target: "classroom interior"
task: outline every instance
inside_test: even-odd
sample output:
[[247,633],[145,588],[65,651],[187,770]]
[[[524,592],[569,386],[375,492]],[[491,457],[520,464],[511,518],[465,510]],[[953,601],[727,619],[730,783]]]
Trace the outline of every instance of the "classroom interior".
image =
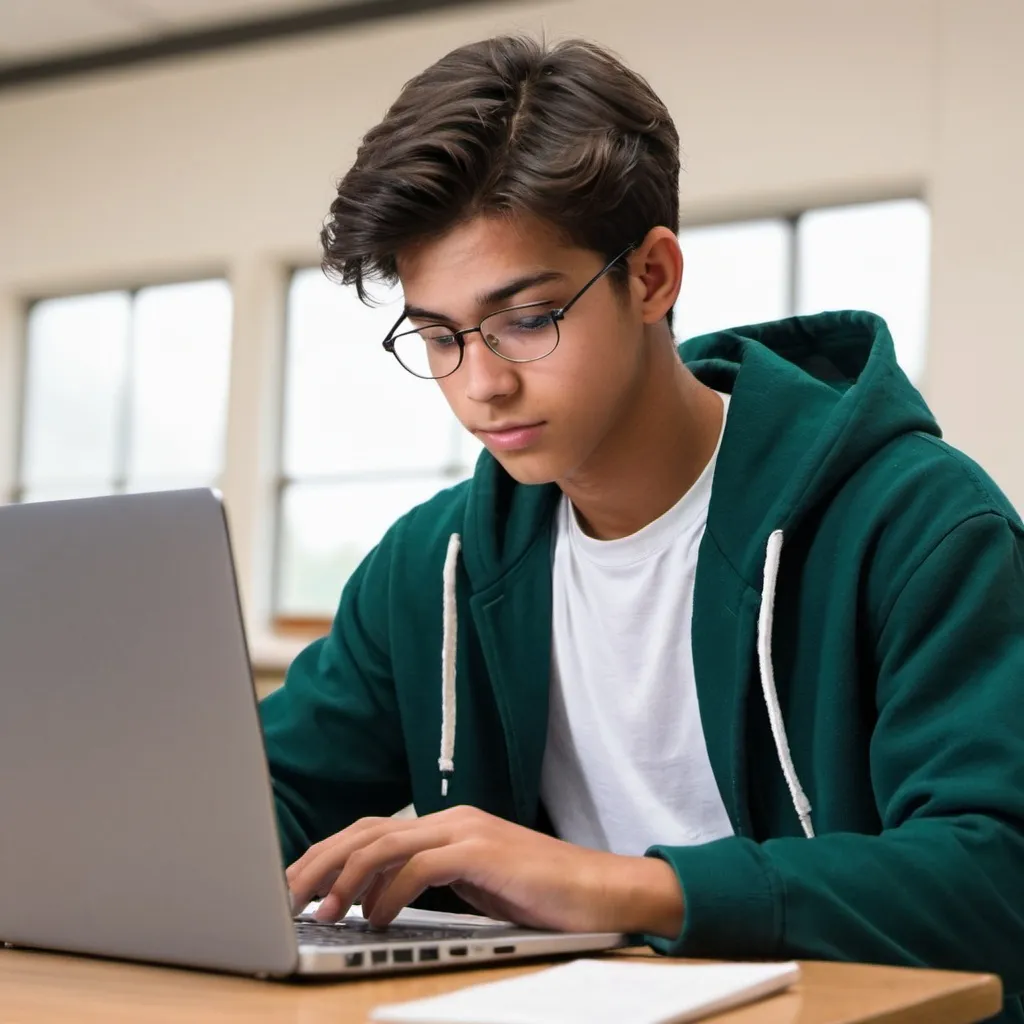
[[528,32],[553,40],[580,35],[611,47],[649,80],[673,113],[682,142],[681,235],[687,269],[677,311],[678,337],[820,309],[867,307],[889,320],[901,364],[935,412],[947,438],[982,464],[1019,508],[1024,502],[1019,385],[1024,376],[1024,336],[1017,305],[1024,274],[1024,61],[1024,6],[1017,0],[650,0],[639,7],[616,0],[449,2],[254,0],[5,0],[0,18],[0,503],[192,486],[218,487],[228,511],[257,693],[277,687],[293,655],[326,629],[347,576],[398,514],[471,473],[480,445],[456,424],[435,387],[404,374],[379,347],[400,296],[383,288],[371,309],[320,273],[318,237],[335,185],[367,132],[411,75],[460,43],[499,33]]

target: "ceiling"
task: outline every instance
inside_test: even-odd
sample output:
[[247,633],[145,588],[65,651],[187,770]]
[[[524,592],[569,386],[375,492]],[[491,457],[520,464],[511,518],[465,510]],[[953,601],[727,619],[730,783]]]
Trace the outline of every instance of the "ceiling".
[[167,37],[280,18],[351,4],[360,0],[196,0],[0,0],[0,68],[70,57],[80,54],[157,42]]

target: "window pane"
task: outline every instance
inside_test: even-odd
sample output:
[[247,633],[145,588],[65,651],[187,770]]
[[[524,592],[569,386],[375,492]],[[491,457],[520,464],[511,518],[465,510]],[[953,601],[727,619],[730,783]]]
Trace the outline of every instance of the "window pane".
[[284,615],[333,615],[344,583],[361,560],[400,516],[453,482],[450,478],[428,476],[377,483],[297,484],[285,489],[282,500],[280,565],[277,610]]
[[381,348],[381,342],[400,314],[402,301],[400,291],[378,288],[376,294],[386,299],[382,306],[363,306],[352,288],[345,288],[326,279],[319,269],[307,269],[294,274],[289,297],[284,440],[284,472],[287,477],[395,469],[432,471],[448,466],[456,455],[451,413],[436,383],[414,378]]
[[128,474],[130,480],[143,477],[165,477],[202,482],[216,480],[223,463],[230,363],[232,300],[229,286],[225,280],[210,280],[145,288],[138,292],[133,312],[132,385],[130,451]]
[[122,422],[130,300],[126,292],[110,292],[40,301],[31,308],[27,324],[27,361],[21,478],[28,491],[49,484],[94,486],[98,480],[112,482],[117,472]]
[[789,315],[791,230],[787,221],[761,220],[688,229],[679,235],[684,259],[683,283],[675,309],[674,334],[682,339],[730,327],[776,319]]
[[798,231],[799,257],[798,312],[809,313],[828,309],[859,308],[874,311],[886,319],[893,334],[898,361],[912,380],[919,379],[925,361],[929,275],[930,220],[927,206],[919,200],[901,200],[810,211],[801,218]]

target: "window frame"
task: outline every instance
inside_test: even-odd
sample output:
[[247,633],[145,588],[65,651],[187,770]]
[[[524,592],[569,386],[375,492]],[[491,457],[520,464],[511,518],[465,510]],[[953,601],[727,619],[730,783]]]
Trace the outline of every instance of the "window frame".
[[[243,487],[238,497],[243,507],[233,512],[238,526],[235,552],[242,565],[244,600],[255,605],[247,622],[260,662],[260,648],[276,653],[275,638],[291,653],[295,644],[329,630],[332,617],[281,613],[279,602],[283,564],[283,503],[288,487],[304,483],[354,482],[359,478],[389,480],[428,472],[453,483],[472,471],[472,462],[462,463],[456,439],[459,427],[453,423],[452,461],[438,471],[382,471],[345,474],[291,475],[284,473],[285,408],[288,382],[288,312],[291,283],[296,272],[316,268],[317,253],[305,250],[238,256],[226,263],[200,261],[189,266],[111,274],[32,287],[14,298],[9,308],[13,374],[7,392],[10,397],[0,501],[20,502],[28,488],[24,473],[30,344],[28,325],[32,308],[41,301],[112,291],[128,293],[133,318],[137,294],[146,288],[216,279],[227,283],[232,300],[231,357],[224,459],[218,479],[237,491],[239,466]],[[787,303],[791,316],[797,310],[801,252],[797,242],[801,218],[810,212],[913,199],[931,209],[925,189],[899,188],[851,193],[824,192],[798,204],[787,202],[708,206],[681,224],[681,232],[753,221],[783,221],[793,244],[789,246]],[[239,447],[235,388],[244,381],[236,377],[236,362],[247,365],[241,377],[247,379],[250,356],[235,350],[239,339],[249,345],[255,315],[263,309],[253,305],[253,282],[259,282],[259,296],[265,296],[268,283],[273,288],[273,322],[258,320],[260,359],[265,360],[266,391],[242,403],[248,433],[256,415],[268,431],[262,440],[245,441],[260,449],[252,458]],[[122,412],[119,448],[126,453],[129,427]],[[122,454],[115,486],[125,488],[127,464]],[[262,463],[256,488],[251,480],[253,459]],[[133,391],[130,387],[122,397],[122,410],[128,409]],[[270,653],[275,664],[284,654]],[[339,596],[345,580],[338,580]]]
[[[276,411],[279,426],[275,456],[274,498],[270,586],[271,628],[276,635],[294,638],[309,638],[325,634],[331,628],[332,616],[281,613],[279,601],[283,569],[283,504],[287,488],[302,483],[338,483],[384,481],[424,475],[419,471],[384,470],[377,472],[334,473],[304,476],[291,476],[284,473],[284,442],[286,429],[289,341],[287,327],[292,282],[296,273],[315,268],[314,264],[293,264],[285,267],[286,311],[281,341],[282,356],[278,407]],[[819,202],[773,206],[767,204],[755,209],[737,210],[730,216],[700,217],[682,222],[679,232],[753,222],[774,221],[784,224],[788,237],[787,286],[785,299],[788,316],[795,316],[800,303],[799,284],[801,267],[800,222],[804,216],[820,211],[891,202],[918,201],[928,206],[928,199],[921,191],[895,190],[890,192],[846,198],[822,196]],[[454,463],[438,474],[457,482],[468,468]],[[457,423],[453,435],[453,454],[457,452]],[[345,582],[339,581],[339,596]],[[677,344],[686,339],[678,337]]]
[[[128,297],[129,319],[129,339],[125,370],[126,386],[122,387],[116,438],[115,476],[109,480],[112,486],[109,494],[127,494],[128,478],[128,460],[131,442],[131,406],[133,393],[131,375],[135,357],[132,331],[138,293],[148,289],[213,281],[223,282],[227,286],[231,299],[232,324],[229,340],[232,351],[235,339],[234,323],[236,314],[234,290],[230,273],[224,267],[200,267],[192,271],[150,277],[133,277],[130,284],[113,280],[84,282],[64,288],[36,289],[21,298],[18,316],[19,328],[16,339],[18,375],[15,390],[12,472],[9,486],[3,500],[10,504],[21,504],[28,489],[24,476],[27,400],[29,381],[31,344],[29,324],[33,308],[44,301],[80,298],[103,293],[122,293]],[[211,487],[217,487],[225,474],[228,455],[226,437],[221,469]],[[229,389],[224,401],[230,403],[230,372]]]
[[[411,480],[428,476],[441,479],[452,485],[462,480],[474,468],[459,461],[459,437],[463,427],[454,419],[451,425],[449,458],[437,470],[405,469],[360,470],[306,474],[285,473],[285,449],[287,426],[287,400],[289,384],[289,322],[293,298],[292,289],[296,275],[319,269],[316,263],[289,263],[284,268],[284,314],[279,342],[281,367],[276,394],[277,407],[274,411],[278,427],[274,454],[273,499],[269,584],[271,632],[280,636],[306,638],[321,636],[329,630],[334,617],[309,613],[290,613],[281,610],[280,600],[284,566],[284,504],[288,488],[305,485],[352,484]],[[382,364],[397,373],[407,373],[392,357],[381,351]],[[436,386],[435,381],[421,380],[423,387]],[[338,595],[345,584],[340,581]]]
[[[683,221],[680,226],[680,235],[685,231],[756,222],[775,221],[785,225],[789,242],[789,259],[787,268],[788,286],[786,298],[787,316],[796,316],[800,305],[799,283],[801,266],[799,238],[800,222],[804,216],[821,211],[908,201],[921,202],[931,214],[928,198],[923,190],[907,190],[862,194],[855,198],[820,197],[820,201],[796,206],[791,204],[767,205],[726,216],[708,216]],[[676,338],[679,343],[686,339]]]

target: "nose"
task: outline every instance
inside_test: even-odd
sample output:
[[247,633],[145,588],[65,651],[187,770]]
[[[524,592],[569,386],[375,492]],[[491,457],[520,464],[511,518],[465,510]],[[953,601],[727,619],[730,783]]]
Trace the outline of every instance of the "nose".
[[464,374],[464,385],[467,398],[475,402],[486,403],[510,396],[518,390],[519,382],[516,364],[498,356],[485,344],[479,331],[464,336],[464,355],[460,373]]

